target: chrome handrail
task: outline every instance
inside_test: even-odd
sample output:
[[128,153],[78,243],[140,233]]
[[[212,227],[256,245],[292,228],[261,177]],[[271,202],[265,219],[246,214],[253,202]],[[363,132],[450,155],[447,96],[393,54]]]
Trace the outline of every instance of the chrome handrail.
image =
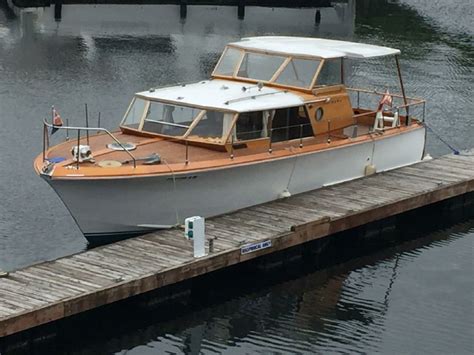
[[[423,115],[422,122],[426,121],[425,120],[425,112],[426,100],[420,98],[410,97],[406,96],[405,99],[412,102],[406,102],[402,105],[397,106],[396,109],[405,109],[406,111],[407,123],[409,120],[409,113],[408,109],[412,106],[423,105]],[[360,108],[360,92],[365,94],[381,96],[385,95],[385,93],[375,90],[371,90],[356,88],[347,87],[346,89],[351,92],[357,92],[357,108]],[[403,95],[391,93],[390,94],[391,97],[400,99],[404,98]],[[370,114],[376,113],[378,111],[374,111],[356,115],[353,117],[357,117],[364,116]]]
[[[59,129],[72,130],[78,131],[78,134],[81,130],[88,131],[99,131],[104,132],[112,138],[125,152],[129,155],[133,162],[133,167],[136,168],[136,159],[130,151],[126,149],[123,145],[111,132],[104,128],[96,127],[86,127],[64,126],[58,126],[48,123],[45,118],[43,121],[44,127]],[[44,129],[43,134],[43,140],[47,134],[47,129]],[[43,162],[45,159],[45,148],[43,145]],[[78,138],[78,146],[80,141],[80,138]]]
[[[360,88],[356,88],[349,87],[345,88],[349,91],[363,93],[381,96],[385,95],[385,93],[384,92],[380,92],[376,90],[369,90]],[[407,95],[406,99],[409,100],[414,101],[414,102],[410,104],[419,104],[425,101],[425,100],[420,98],[414,97],[408,97]],[[390,93],[390,96],[397,98],[403,98],[403,96],[399,94],[394,93]]]

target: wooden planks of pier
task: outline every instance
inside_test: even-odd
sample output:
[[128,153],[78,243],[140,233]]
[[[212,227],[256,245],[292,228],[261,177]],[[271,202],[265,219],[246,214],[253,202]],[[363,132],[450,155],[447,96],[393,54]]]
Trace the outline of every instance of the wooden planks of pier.
[[[474,191],[474,150],[457,155],[450,155],[349,182],[327,187],[210,219],[206,220],[206,236],[214,239],[213,252],[202,258],[194,259],[191,243],[184,238],[184,232],[179,229],[156,232],[21,269],[0,277],[0,337],[6,336],[140,294],[252,259],[358,226]],[[264,241],[266,248],[247,253],[242,253],[246,246]]]

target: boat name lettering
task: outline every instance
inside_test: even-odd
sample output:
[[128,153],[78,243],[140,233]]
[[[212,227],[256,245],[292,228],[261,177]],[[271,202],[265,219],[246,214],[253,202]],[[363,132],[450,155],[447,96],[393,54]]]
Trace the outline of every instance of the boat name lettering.
[[168,177],[167,180],[188,180],[195,179],[198,177],[195,175],[191,175],[189,176],[183,176],[173,177],[175,178],[171,177]]
[[263,249],[268,248],[272,246],[272,241],[270,240],[266,240],[268,241],[258,242],[260,243],[249,244],[242,247],[241,248],[241,255],[247,254],[253,252]]
[[342,101],[342,99],[331,99],[329,102],[330,104],[341,103]]

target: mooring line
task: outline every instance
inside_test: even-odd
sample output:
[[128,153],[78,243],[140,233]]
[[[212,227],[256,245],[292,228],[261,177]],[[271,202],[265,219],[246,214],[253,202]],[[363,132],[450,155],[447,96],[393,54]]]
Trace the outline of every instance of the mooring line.
[[434,134],[436,138],[437,138],[449,148],[453,151],[454,155],[460,155],[460,154],[459,150],[458,150],[453,147],[447,142],[438,134],[429,126],[428,126],[426,122],[424,124],[426,128]]

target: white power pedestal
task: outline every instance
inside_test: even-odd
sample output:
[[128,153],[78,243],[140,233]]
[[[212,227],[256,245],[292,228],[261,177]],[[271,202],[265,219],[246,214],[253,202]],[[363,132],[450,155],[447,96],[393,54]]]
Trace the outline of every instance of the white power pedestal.
[[190,217],[185,219],[185,238],[193,240],[194,257],[199,258],[197,257],[202,257],[206,255],[205,250],[205,220],[203,217],[196,216]]

